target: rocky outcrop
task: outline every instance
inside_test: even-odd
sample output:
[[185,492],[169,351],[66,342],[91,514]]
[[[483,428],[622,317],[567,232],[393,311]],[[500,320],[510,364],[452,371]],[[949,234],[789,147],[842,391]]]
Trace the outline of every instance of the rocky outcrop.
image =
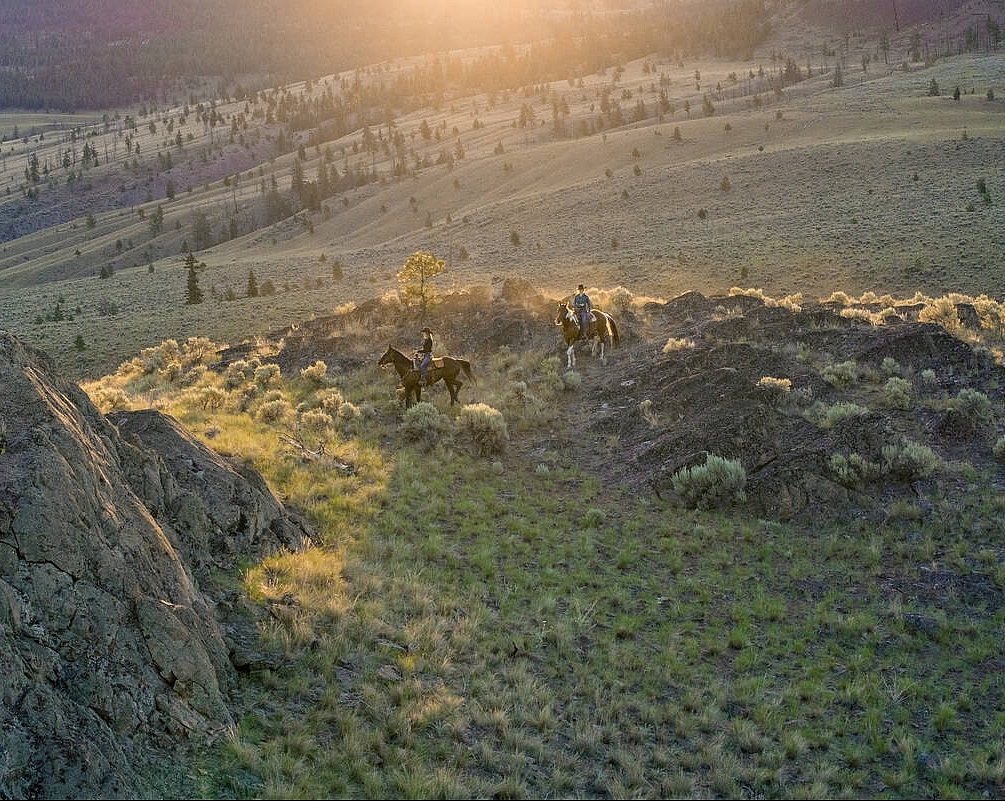
[[164,796],[164,788],[152,785],[155,766],[181,744],[209,740],[233,725],[227,699],[236,682],[231,625],[225,617],[234,606],[212,582],[214,571],[232,571],[239,556],[259,558],[280,549],[299,548],[311,538],[306,524],[286,511],[255,472],[234,467],[187,434],[174,420],[151,411],[103,416],[76,385],[59,377],[48,357],[0,331],[0,633],[0,788],[4,797],[134,798]]

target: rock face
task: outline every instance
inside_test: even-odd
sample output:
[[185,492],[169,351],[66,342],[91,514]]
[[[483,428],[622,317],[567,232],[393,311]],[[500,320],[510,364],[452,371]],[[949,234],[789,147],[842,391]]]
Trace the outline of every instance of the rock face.
[[238,556],[260,558],[281,548],[296,549],[311,539],[307,526],[284,509],[257,474],[236,469],[192,438],[174,421],[155,412],[119,413],[107,420],[77,386],[59,377],[48,358],[0,330],[0,710],[0,786],[4,797],[141,798],[163,794],[151,781],[152,769],[182,743],[209,739],[233,725],[227,702],[236,678],[225,593],[212,585],[212,571],[231,570]]

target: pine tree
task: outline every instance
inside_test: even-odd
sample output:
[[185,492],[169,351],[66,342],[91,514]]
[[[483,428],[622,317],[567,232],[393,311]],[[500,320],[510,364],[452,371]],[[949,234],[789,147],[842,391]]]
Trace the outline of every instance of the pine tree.
[[249,270],[247,289],[247,297],[257,297],[259,294],[259,290],[255,274],[253,270]]
[[425,251],[417,251],[409,257],[397,275],[398,280],[402,285],[401,294],[406,306],[418,305],[424,318],[429,306],[440,301],[439,295],[431,284],[431,280],[441,273],[447,268],[444,261],[434,257],[432,253]]
[[197,261],[194,255],[190,253],[186,256],[185,263],[188,270],[186,297],[185,304],[189,305],[200,304],[203,300],[203,296],[199,284],[197,272]]

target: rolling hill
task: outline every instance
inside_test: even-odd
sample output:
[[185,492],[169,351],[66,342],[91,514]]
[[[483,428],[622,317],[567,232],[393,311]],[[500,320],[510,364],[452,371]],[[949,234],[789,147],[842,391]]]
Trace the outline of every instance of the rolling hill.
[[[757,287],[775,296],[845,292],[1002,294],[1001,276],[987,268],[1002,256],[1000,140],[1004,68],[996,53],[974,52],[915,61],[911,38],[921,29],[927,46],[957,42],[958,17],[939,16],[922,27],[892,33],[888,53],[881,48],[881,28],[848,31],[812,26],[831,6],[821,3],[777,7],[770,37],[748,61],[718,60],[658,53],[590,74],[474,94],[458,90],[416,95],[411,108],[329,138],[335,123],[293,124],[291,115],[364,93],[413,82],[437,70],[473,70],[505,54],[479,49],[391,60],[369,68],[284,84],[254,95],[88,116],[9,116],[22,137],[5,136],[0,165],[0,305],[2,325],[54,354],[71,375],[91,377],[163,338],[201,333],[228,342],[396,289],[396,273],[411,252],[427,249],[447,262],[446,289],[490,282],[493,276],[524,276],[561,296],[581,281],[665,298],[691,289],[720,293],[735,285]],[[184,254],[197,253],[208,303],[185,307]],[[332,188],[310,208],[293,185],[317,187],[323,168]],[[250,272],[277,289],[270,297],[244,298]],[[34,158],[42,171],[36,184],[24,180]]]

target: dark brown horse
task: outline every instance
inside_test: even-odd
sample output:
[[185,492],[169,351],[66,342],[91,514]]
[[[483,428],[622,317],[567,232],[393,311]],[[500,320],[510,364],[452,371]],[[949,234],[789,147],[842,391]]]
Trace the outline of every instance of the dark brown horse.
[[[599,345],[599,357],[602,362],[606,361],[605,346],[619,347],[620,339],[616,322],[610,314],[594,308],[587,332],[587,338],[590,342],[592,355],[596,355]],[[559,302],[555,326],[561,326],[564,341],[567,347],[567,367],[572,370],[576,363],[575,346],[580,337],[580,324],[578,314],[568,303]]]
[[[458,379],[462,371],[470,381],[474,381],[469,360],[448,356],[434,357],[427,370],[427,386],[431,386],[442,378],[448,389],[452,405],[458,402],[458,393],[464,382]],[[405,393],[405,404],[407,408],[421,400],[422,383],[421,376],[412,359],[389,345],[387,350],[378,362],[378,366],[392,365],[398,374]]]

